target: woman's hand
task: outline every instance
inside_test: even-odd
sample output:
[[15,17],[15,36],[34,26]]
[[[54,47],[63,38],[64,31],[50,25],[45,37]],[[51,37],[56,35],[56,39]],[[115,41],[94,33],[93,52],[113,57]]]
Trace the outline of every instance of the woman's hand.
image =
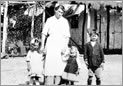
[[101,63],[100,67],[101,67],[103,71],[104,69],[104,63]]
[[89,65],[87,60],[83,61],[85,62],[87,68],[89,69]]
[[78,75],[80,73],[80,69],[79,67],[76,73]]
[[30,68],[28,66],[27,69],[28,73],[30,70]]
[[43,45],[40,49],[40,52],[44,52],[44,47]]

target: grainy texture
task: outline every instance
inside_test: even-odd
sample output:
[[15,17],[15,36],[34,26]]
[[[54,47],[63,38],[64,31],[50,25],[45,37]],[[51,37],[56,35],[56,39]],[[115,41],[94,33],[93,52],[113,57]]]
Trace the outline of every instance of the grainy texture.
[[[27,72],[26,68],[27,68],[26,66],[25,57],[14,57],[16,58],[2,59],[1,62],[1,85],[17,85],[26,84],[24,83],[28,80],[27,76]],[[104,70],[102,76],[103,74],[102,78],[103,77],[102,81],[102,85],[122,85],[122,55],[105,55],[105,60],[106,62],[104,66]],[[86,85],[87,75],[88,74],[87,69],[84,63],[82,58],[80,58],[80,59],[82,63],[82,67],[80,75],[80,82],[78,83],[74,83],[77,85]],[[95,85],[95,77],[93,79],[93,83],[91,84]]]

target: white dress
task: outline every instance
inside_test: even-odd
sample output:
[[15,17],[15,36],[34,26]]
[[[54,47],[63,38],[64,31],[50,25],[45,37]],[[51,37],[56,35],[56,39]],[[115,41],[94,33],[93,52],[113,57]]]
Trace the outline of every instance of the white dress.
[[31,74],[37,74],[37,76],[42,77],[44,72],[43,68],[44,64],[43,58],[42,54],[40,54],[36,51],[33,52],[29,51],[26,58],[26,61],[30,61],[31,70],[30,71]]
[[46,50],[47,54],[46,52],[45,67],[45,75],[48,76],[54,76],[56,75],[61,76],[63,72],[64,68],[66,64],[62,59],[61,54],[62,49],[67,45],[66,42],[65,37],[70,37],[69,25],[67,20],[66,19],[62,17],[59,19],[58,20],[55,16],[51,16],[53,17],[48,18],[43,29],[42,33],[46,35],[49,34],[49,36],[46,43]]

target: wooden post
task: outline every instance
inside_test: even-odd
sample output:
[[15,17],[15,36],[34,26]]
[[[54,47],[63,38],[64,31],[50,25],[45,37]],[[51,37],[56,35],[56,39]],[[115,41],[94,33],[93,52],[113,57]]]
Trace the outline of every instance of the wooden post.
[[43,6],[43,11],[44,9],[43,14],[42,22],[43,26],[42,24],[42,29],[43,29],[45,22],[45,6]]
[[[122,55],[123,53],[123,28],[121,28],[121,43]],[[123,21],[123,18],[121,18],[122,20]],[[123,26],[123,22],[122,23]],[[122,6],[123,8],[123,5]],[[122,14],[123,14],[123,13],[122,12]]]
[[101,42],[101,14],[100,17],[100,21],[99,28],[100,40],[100,44]]
[[84,9],[84,15],[83,19],[82,32],[82,49],[84,49],[85,39],[85,29],[86,17],[86,4],[84,4],[85,8]]
[[110,26],[110,9],[108,5],[107,7],[107,50],[109,50],[109,43],[110,45],[109,41],[110,39],[109,40],[110,36],[110,30],[109,32]]
[[36,5],[34,4],[32,17],[31,30],[31,38],[33,38],[34,34],[33,36],[34,28],[34,18]]
[[4,21],[3,30],[3,34],[2,47],[2,53],[6,53],[5,50],[7,37],[7,33],[8,23],[7,11],[8,13],[8,1],[5,1],[4,16]]
[[88,15],[87,20],[87,42],[91,41],[90,40],[90,36],[89,35],[90,31],[91,19],[89,8],[87,8],[87,17]]
[[97,11],[98,10],[94,9],[94,30],[97,31]]

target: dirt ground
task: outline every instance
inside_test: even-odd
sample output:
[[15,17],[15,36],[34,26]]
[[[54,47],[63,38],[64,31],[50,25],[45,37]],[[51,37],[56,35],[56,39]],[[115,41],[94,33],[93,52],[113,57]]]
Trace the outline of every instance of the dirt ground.
[[[28,75],[26,68],[27,68],[26,66],[25,57],[14,57],[16,58],[2,59],[1,60],[1,85],[17,85],[26,84],[24,83],[28,80],[27,73]],[[122,55],[105,55],[105,60],[106,62],[104,66],[104,70],[102,74],[102,85],[122,85]],[[80,74],[80,82],[74,83],[77,85],[87,85],[86,80],[87,80],[87,76],[88,72],[86,67],[83,61],[83,58],[80,58],[80,59],[82,63],[82,68]],[[93,79],[93,83],[91,84],[95,85],[95,77]]]

